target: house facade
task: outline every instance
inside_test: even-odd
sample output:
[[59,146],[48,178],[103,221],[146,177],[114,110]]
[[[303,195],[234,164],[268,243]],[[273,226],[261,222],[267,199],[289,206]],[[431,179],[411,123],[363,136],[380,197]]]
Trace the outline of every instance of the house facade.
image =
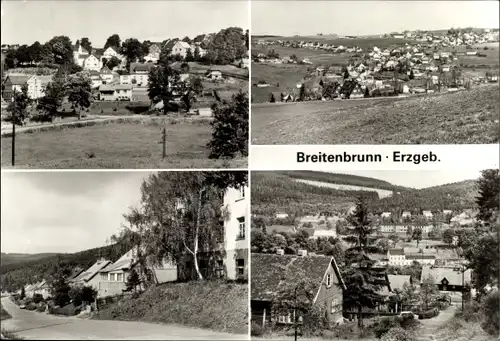
[[79,44],[77,44],[73,50],[73,57],[75,64],[80,65],[78,66],[83,67],[83,64],[85,60],[90,54],[90,52],[88,51]]
[[161,51],[160,47],[156,44],[152,44],[149,48],[149,53],[144,58],[146,62],[150,62],[155,63],[159,61]]
[[98,275],[100,270],[101,270],[113,263],[108,260],[104,259],[100,259],[86,270],[82,272],[76,277],[69,281],[70,285],[75,286],[89,286],[95,289],[99,294],[100,280]]
[[181,41],[178,41],[173,45],[171,53],[173,55],[179,55],[183,58],[185,58],[188,50],[191,50],[191,47],[189,43]]
[[84,68],[84,70],[96,71],[100,71],[101,70],[103,66],[101,60],[99,60],[96,56],[92,55],[89,55],[88,57],[84,59],[82,67]]
[[288,288],[293,292],[294,284],[301,280],[302,273],[307,275],[307,279],[317,284],[317,290],[312,304],[319,306],[324,309],[327,320],[332,324],[343,320],[342,313],[344,284],[334,257],[308,255],[303,252],[303,256],[272,254],[252,254],[251,299],[251,318],[253,322],[263,326],[269,323],[275,323],[279,325],[286,325],[294,322],[294,311],[282,309],[280,301],[276,300],[276,294]]
[[250,225],[248,219],[249,197],[249,189],[246,185],[239,188],[228,188],[224,196],[224,207],[229,211],[229,217],[224,223],[224,240],[225,258],[224,262],[227,273],[227,278],[233,280],[248,280],[248,248],[250,236]]

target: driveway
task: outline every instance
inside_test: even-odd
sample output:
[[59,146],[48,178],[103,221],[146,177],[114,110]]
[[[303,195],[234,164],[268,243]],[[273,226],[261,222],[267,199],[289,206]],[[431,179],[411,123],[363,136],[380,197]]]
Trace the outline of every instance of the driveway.
[[13,318],[2,321],[1,328],[11,332],[25,339],[32,339],[55,340],[59,339],[68,340],[115,340],[119,339],[132,340],[200,340],[204,339],[223,340],[246,340],[250,337],[246,335],[223,333],[189,327],[174,325],[155,324],[140,322],[116,321],[90,320],[73,317],[62,317],[22,310],[8,298],[1,298],[2,306]]

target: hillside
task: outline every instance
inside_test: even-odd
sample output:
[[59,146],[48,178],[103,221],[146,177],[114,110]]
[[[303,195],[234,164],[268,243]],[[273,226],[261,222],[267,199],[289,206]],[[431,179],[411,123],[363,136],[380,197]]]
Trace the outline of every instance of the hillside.
[[[315,214],[319,211],[337,212],[346,212],[348,208],[354,204],[358,196],[378,198],[377,192],[367,191],[359,191],[339,190],[330,188],[314,186],[295,181],[295,176],[298,180],[301,176],[306,177],[320,177],[316,172],[299,172],[290,176],[290,172],[252,172],[251,199],[252,197],[252,213],[258,215],[272,216],[279,211],[284,211],[291,215],[300,215]],[[331,181],[337,180],[340,181],[340,177],[336,177],[332,173]],[[356,179],[352,178],[350,182],[355,183]]]
[[73,268],[78,267],[86,269],[96,262],[99,258],[103,257],[112,261],[115,261],[130,249],[125,245],[115,244],[113,245],[92,249],[70,254],[58,254],[42,258],[7,264],[2,264],[0,268],[0,283],[3,290],[12,291],[16,290],[29,283],[34,283],[43,279],[47,278],[50,274],[55,264],[60,261]]
[[461,210],[475,207],[475,199],[478,195],[478,191],[475,180],[464,181],[416,190],[410,190],[400,191],[398,195],[381,199],[371,203],[372,207],[375,211],[390,211],[396,208],[403,210],[412,210],[416,209],[429,210],[433,211],[446,209],[453,210]]
[[0,256],[0,266],[15,264],[20,264],[26,262],[35,261],[50,257],[56,256],[58,253],[43,253],[35,254],[13,253],[4,253],[2,252]]
[[256,106],[252,108],[252,143],[257,144],[436,144],[460,144],[497,143],[499,139],[499,128],[498,113],[500,109],[500,96],[498,83],[477,87],[467,91],[392,99],[382,98],[325,102],[311,102]]

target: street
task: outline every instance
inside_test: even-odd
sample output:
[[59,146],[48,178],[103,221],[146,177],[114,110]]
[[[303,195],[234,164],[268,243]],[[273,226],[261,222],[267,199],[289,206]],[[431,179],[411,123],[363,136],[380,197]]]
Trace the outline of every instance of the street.
[[248,335],[231,334],[175,325],[167,325],[139,322],[117,321],[89,320],[72,317],[62,317],[22,310],[7,297],[1,299],[3,307],[13,318],[2,321],[1,328],[11,332],[25,339],[34,339],[55,340],[59,339],[70,340],[90,340],[94,339],[105,340],[121,339],[130,340],[200,340],[204,339],[223,340],[245,340],[250,339]]

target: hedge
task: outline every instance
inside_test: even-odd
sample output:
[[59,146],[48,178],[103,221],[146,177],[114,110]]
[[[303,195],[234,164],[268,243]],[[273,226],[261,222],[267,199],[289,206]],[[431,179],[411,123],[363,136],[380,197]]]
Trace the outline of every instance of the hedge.
[[419,317],[419,319],[426,319],[434,317],[438,315],[439,315],[439,310],[438,308],[434,308],[427,311],[420,312],[418,315]]

